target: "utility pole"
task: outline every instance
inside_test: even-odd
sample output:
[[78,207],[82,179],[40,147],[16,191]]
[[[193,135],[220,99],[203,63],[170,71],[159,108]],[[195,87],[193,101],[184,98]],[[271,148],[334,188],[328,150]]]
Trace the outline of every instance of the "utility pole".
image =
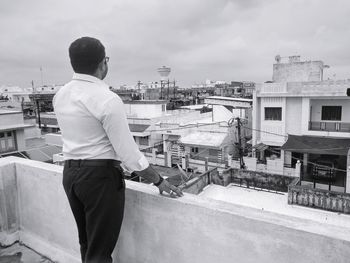
[[173,95],[174,101],[176,96],[175,86],[175,82],[176,82],[174,78],[173,85]]
[[34,82],[32,79],[32,82],[33,94],[35,106],[34,107],[36,106],[36,113],[37,113],[36,115],[39,127],[41,130],[41,125],[40,110],[40,106],[39,95],[37,95],[36,90],[34,86]]
[[39,125],[39,128],[41,128],[40,110],[39,100],[37,96],[36,90],[34,85],[34,81],[32,80],[31,82],[33,91],[34,109],[36,106],[36,112],[35,110],[37,120]]
[[40,66],[41,77],[41,81],[42,87],[44,86],[43,83],[43,73],[42,66]]
[[236,118],[237,122],[238,139],[239,154],[240,162],[240,169],[245,169],[245,164],[243,158],[243,153],[241,137],[241,121],[239,117]]
[[168,78],[167,83],[167,100],[169,100],[169,90],[170,82]]
[[38,98],[36,98],[35,102],[36,100],[37,113],[39,114],[37,115],[38,119],[38,124],[40,129],[41,129],[41,125],[40,110],[40,102]]
[[161,91],[160,98],[162,101],[163,97],[163,80],[161,80]]

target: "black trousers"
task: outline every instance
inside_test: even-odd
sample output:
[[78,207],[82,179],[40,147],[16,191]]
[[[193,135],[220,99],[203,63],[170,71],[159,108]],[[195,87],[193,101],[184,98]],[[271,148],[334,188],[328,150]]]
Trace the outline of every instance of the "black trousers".
[[63,185],[71,207],[78,229],[82,263],[109,263],[113,261],[111,255],[117,242],[123,218],[124,211],[125,191],[125,183],[122,168],[110,166],[86,167],[87,166],[76,167],[65,164],[63,175]]

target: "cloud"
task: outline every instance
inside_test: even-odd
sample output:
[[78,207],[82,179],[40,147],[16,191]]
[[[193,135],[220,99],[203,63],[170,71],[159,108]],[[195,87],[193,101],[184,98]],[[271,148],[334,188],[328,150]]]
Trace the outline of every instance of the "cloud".
[[110,57],[110,70],[107,80],[113,86],[126,83],[132,84],[138,81],[153,81],[159,79],[156,70],[159,66],[166,65],[172,68],[171,78],[176,78],[180,84],[185,85],[210,79],[263,81],[271,79],[273,58],[278,54],[285,56],[299,54],[305,59],[320,59],[331,65],[331,70],[336,71],[339,78],[349,78],[350,54],[347,50],[350,43],[350,26],[348,22],[349,2],[345,0],[326,1],[308,0],[270,0],[266,1],[250,0],[222,0],[218,1],[206,0],[140,0],[130,1],[126,0],[74,1],[63,0],[59,1],[35,0],[0,1],[0,30],[2,37],[0,44],[0,84],[14,84],[25,86],[33,80],[40,85],[40,65],[44,71],[44,79],[47,84],[62,83],[70,79],[72,71],[69,64],[67,50],[69,45],[74,39],[86,35],[98,37],[103,42]]

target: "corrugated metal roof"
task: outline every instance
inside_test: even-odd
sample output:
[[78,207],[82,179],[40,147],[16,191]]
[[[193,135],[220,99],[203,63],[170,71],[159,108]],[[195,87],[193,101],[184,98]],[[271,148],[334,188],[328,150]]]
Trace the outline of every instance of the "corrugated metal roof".
[[288,151],[295,152],[317,154],[343,155],[347,155],[348,151],[350,147],[350,139],[321,137],[313,136],[303,136],[289,135],[287,141],[281,148]]

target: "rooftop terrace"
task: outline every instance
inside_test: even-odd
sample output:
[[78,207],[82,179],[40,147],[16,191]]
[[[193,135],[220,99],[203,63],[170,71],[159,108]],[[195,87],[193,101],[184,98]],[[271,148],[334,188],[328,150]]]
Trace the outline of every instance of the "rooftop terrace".
[[[350,229],[345,225],[320,222],[305,218],[299,218],[292,215],[281,214],[256,208],[219,201],[204,197],[187,194],[182,198],[172,199],[160,195],[154,186],[127,181],[125,216],[119,240],[113,256],[117,262],[140,263],[149,262],[204,263],[253,262],[272,263],[277,262],[292,263],[333,262],[342,263],[349,262],[350,254]],[[14,157],[0,158],[0,245],[10,245],[18,241],[53,261],[60,262],[79,262],[79,253],[76,227],[61,184],[63,167]]]

